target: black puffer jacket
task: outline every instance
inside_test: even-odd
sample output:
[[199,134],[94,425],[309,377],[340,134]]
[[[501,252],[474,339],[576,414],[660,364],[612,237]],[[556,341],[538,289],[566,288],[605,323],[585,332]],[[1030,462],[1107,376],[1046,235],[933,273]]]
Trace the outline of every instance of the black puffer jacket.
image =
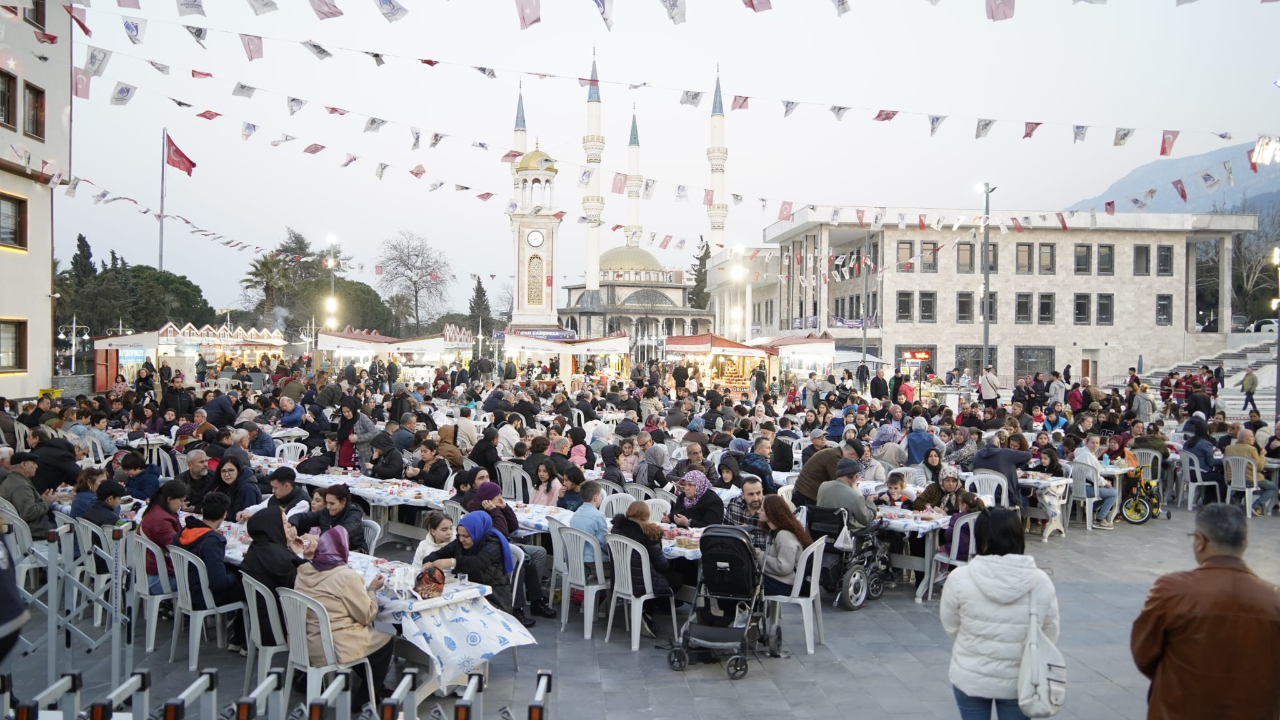
[[457,564],[455,573],[467,575],[470,581],[490,586],[493,590],[487,599],[496,607],[504,612],[511,613],[511,589],[509,576],[505,573],[502,542],[491,533],[486,533],[479,545],[469,552],[463,550],[457,538],[424,559],[424,564],[440,559],[455,559]]
[[[656,538],[646,534],[643,527],[623,514],[617,514],[612,520],[612,532],[637,542],[645,546],[649,556],[653,592],[661,598],[673,594],[666,575],[669,565],[667,558],[663,555],[660,533]],[[630,566],[633,588],[639,592],[644,588],[643,565],[640,557],[632,556]]]
[[685,508],[683,504],[684,497],[678,498],[671,512],[671,516],[682,515],[689,519],[689,527],[696,528],[724,523],[724,503],[713,490],[707,490],[692,508]]

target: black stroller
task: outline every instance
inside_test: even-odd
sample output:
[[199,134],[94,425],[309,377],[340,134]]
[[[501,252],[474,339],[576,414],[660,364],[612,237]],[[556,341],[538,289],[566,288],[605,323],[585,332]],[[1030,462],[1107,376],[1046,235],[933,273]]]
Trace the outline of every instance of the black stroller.
[[781,626],[768,628],[762,591],[763,572],[758,562],[747,530],[737,526],[717,525],[705,528],[699,542],[701,572],[694,609],[682,629],[679,644],[668,653],[668,664],[672,670],[683,671],[690,662],[690,649],[709,651],[711,655],[729,654],[725,668],[729,679],[740,679],[748,672],[747,654],[754,654],[755,644],[762,638],[766,639],[770,655],[780,656]]
[[879,521],[875,522],[869,527],[850,532],[854,550],[839,550],[834,547],[841,534],[848,526],[848,513],[846,509],[811,506],[806,509],[807,530],[813,538],[824,537],[827,547],[824,553],[821,583],[823,588],[837,595],[835,604],[847,610],[859,610],[868,598],[875,600],[881,596],[892,575],[888,559],[888,548],[879,536]]

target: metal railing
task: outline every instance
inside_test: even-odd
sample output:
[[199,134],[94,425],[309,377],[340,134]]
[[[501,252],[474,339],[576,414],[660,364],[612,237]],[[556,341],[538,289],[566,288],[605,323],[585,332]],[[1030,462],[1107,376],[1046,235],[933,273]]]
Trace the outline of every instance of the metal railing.
[[397,720],[397,716],[402,713],[404,720],[417,720],[417,692],[420,684],[419,679],[419,671],[415,668],[406,668],[402,677],[392,694],[381,702],[379,708],[379,720]]
[[[284,720],[287,716],[287,704],[289,697],[289,690],[284,683],[284,671],[281,667],[268,670],[266,678],[247,695],[239,699],[236,704],[235,720],[254,720],[262,714],[265,708],[267,720]],[[251,672],[252,668],[246,665],[246,672]]]
[[468,683],[464,695],[455,703],[454,714],[454,720],[482,720],[484,716],[483,707],[483,694],[486,680],[484,674],[480,672],[473,672],[468,675]]
[[324,720],[325,709],[332,706],[336,712],[336,720],[351,720],[352,688],[352,676],[350,670],[339,670],[317,698],[310,700],[308,707],[308,720]]
[[552,689],[552,672],[547,670],[538,670],[537,675],[537,681],[534,698],[528,707],[528,720],[549,720],[549,695]]
[[[218,673],[217,669],[205,669],[200,671],[199,677],[176,697],[166,703],[163,709],[163,720],[184,720],[188,707],[199,703],[199,720],[219,720],[219,709],[217,701]],[[192,632],[198,632],[200,628],[192,628]]]

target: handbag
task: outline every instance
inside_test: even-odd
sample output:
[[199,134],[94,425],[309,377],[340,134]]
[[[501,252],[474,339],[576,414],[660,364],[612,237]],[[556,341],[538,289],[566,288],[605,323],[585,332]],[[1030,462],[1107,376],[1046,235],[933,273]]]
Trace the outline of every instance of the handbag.
[[1065,703],[1067,676],[1064,656],[1042,631],[1035,603],[1035,585],[1029,594],[1029,623],[1018,676],[1018,703],[1023,714],[1030,718],[1052,717],[1060,711]]
[[846,524],[841,530],[833,545],[833,549],[842,552],[854,552],[857,548],[852,534]]

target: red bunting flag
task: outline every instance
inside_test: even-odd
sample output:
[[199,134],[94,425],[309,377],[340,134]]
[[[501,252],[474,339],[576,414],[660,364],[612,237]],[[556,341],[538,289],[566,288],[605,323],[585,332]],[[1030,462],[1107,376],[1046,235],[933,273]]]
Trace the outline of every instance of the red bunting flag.
[[177,147],[170,137],[165,133],[165,146],[166,164],[186,173],[191,176],[196,164]]
[[792,218],[792,202],[788,201],[780,203],[778,219],[781,221],[790,221]]
[[1173,147],[1179,135],[1179,131],[1173,130],[1167,130],[1163,133],[1160,151],[1160,156],[1171,156]]
[[918,230],[926,230],[926,214],[919,214],[918,219]]
[[1060,227],[1063,231],[1067,231],[1068,229],[1067,223],[1063,212],[1056,212],[1056,216],[1059,222]]
[[627,179],[627,175],[622,173],[615,173],[611,187],[611,192],[617,194],[624,194]]
[[244,34],[239,35],[249,61],[262,58],[263,56],[263,41],[260,36],[256,36]]
[[771,9],[771,0],[743,0],[744,6],[758,13],[759,12],[766,11]]
[[580,86],[585,87],[590,86],[599,87],[599,79],[581,78],[581,76],[578,80]]
[[336,114],[340,116],[347,114],[348,111],[340,108],[326,106],[325,110],[326,109],[329,114]]
[[1033,134],[1042,124],[1041,122],[1025,122],[1023,139],[1031,138]]
[[672,235],[666,235],[663,240],[659,245],[660,249],[664,250],[667,249],[672,239]]
[[1254,174],[1258,174],[1258,169],[1257,164],[1254,160],[1254,149],[1250,149],[1246,151],[1247,156],[1251,169]]
[[56,44],[58,40],[57,36],[47,33],[39,31],[34,31],[34,34],[37,41],[42,44]]
[[384,270],[384,266],[380,264],[374,266],[375,275],[382,275]]
[[494,193],[486,192],[481,194],[477,195],[478,198],[486,202],[494,196]]
[[429,275],[430,280],[434,282],[438,280],[438,273],[434,271],[432,271]]
[[616,231],[624,227],[622,224],[617,224],[613,226],[612,225],[611,231]]
[[540,22],[540,0],[515,0],[521,30],[527,29],[531,26]]
[[207,110],[200,113],[196,116],[209,120],[215,119],[221,115],[221,114],[211,110]]
[[75,97],[83,99],[90,99],[90,87],[92,76],[82,69],[77,67],[73,67],[74,93]]
[[748,105],[749,97],[735,95],[731,105],[731,110],[749,109]]
[[704,195],[703,204],[706,206],[712,206],[714,198],[714,191],[711,189],[704,189]]
[[206,79],[213,78],[213,74],[199,71],[193,69],[191,72],[192,77],[196,79]]
[[891,121],[898,113],[898,111],[886,110],[880,110],[873,119],[876,121]]
[[420,63],[433,67],[439,64],[439,61],[428,59],[420,59]]
[[1172,182],[1173,187],[1181,199],[1185,202],[1187,201],[1187,195],[1184,183],[1180,178]]
[[510,163],[522,156],[522,153],[514,150],[509,151],[502,156],[500,160],[505,163]]
[[1016,232],[1020,233],[1024,232],[1024,227],[1017,217],[1011,218],[1011,220]]
[[74,7],[70,5],[63,5],[64,9],[68,12],[72,19],[87,37],[92,37],[92,33],[87,25],[87,18],[85,9],[82,7]]
[[1014,16],[1015,8],[1015,0],[986,0],[986,15],[989,20],[996,22],[1010,19]]
[[1115,201],[1108,201],[1104,203],[1104,211],[1109,215],[1115,215]]
[[860,228],[864,227],[864,210],[858,208],[856,211],[858,222]]
[[558,220],[562,220],[566,215],[566,211],[560,211],[553,214],[553,217]]
[[753,250],[748,259],[753,260],[759,255],[762,250],[758,248]]
[[422,164],[418,164],[415,168],[409,171],[416,179],[421,179],[425,173],[425,169]]
[[309,154],[317,154],[322,151],[326,147],[323,145],[314,143],[309,145],[305,148],[303,152]]
[[795,265],[799,267],[802,263],[802,257],[800,253],[796,253],[795,256]]

